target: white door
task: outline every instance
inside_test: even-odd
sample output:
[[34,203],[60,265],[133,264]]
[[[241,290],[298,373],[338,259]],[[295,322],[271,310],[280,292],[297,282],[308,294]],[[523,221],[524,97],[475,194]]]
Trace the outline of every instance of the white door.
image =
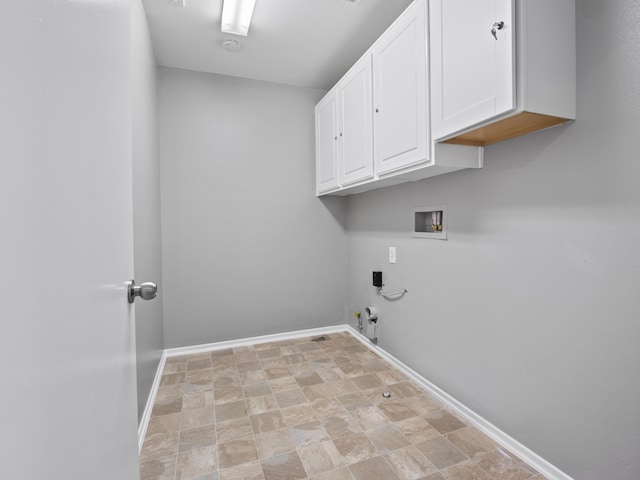
[[341,80],[338,87],[339,109],[339,150],[338,161],[340,172],[340,184],[344,186],[373,177],[373,125],[371,55],[366,55]]
[[433,134],[435,139],[447,136],[492,118],[515,108],[515,76],[514,53],[515,31],[513,0],[430,0],[430,13],[432,72],[432,98]]
[[429,128],[427,113],[428,109],[427,61],[426,44],[426,7],[424,1],[418,1],[408,8],[393,26],[381,37],[373,48],[374,94],[374,148],[375,170],[377,174],[389,173],[428,160]]
[[126,299],[126,282],[132,277],[133,263],[131,163],[131,97],[129,7],[128,0],[86,1],[28,0],[4,3],[0,22],[0,362],[3,371],[0,422],[2,479],[23,480],[47,478],[74,480],[132,480],[138,478],[134,314]]
[[335,88],[327,94],[316,106],[316,171],[317,193],[328,192],[337,189],[339,185],[338,181],[337,148],[338,141],[337,122],[337,102]]

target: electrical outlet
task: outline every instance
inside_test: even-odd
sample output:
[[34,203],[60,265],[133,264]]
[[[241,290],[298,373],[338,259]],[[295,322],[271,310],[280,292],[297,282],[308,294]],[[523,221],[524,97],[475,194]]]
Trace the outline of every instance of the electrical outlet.
[[396,263],[396,247],[389,247],[389,254],[388,252],[389,259],[389,263],[394,264]]

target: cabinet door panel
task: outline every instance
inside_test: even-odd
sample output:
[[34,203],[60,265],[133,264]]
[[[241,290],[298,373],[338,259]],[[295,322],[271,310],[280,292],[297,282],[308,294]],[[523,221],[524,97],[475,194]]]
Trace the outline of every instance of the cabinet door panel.
[[341,80],[339,89],[340,121],[339,156],[340,182],[343,185],[352,183],[373,177],[373,129],[371,63],[370,56],[366,56]]
[[378,174],[389,172],[426,161],[428,156],[427,146],[429,137],[427,116],[428,108],[427,102],[426,27],[425,2],[416,2],[378,42],[373,50],[374,88],[374,149],[375,167]]
[[[513,0],[431,0],[431,24],[433,71],[433,94],[434,136],[443,137],[507,112],[515,108],[515,75],[514,50],[515,30]],[[495,38],[491,33],[494,22],[504,22],[504,27],[496,30]]]
[[316,107],[316,143],[317,153],[316,157],[317,171],[317,189],[318,193],[329,191],[338,187],[337,160],[337,101],[335,94],[328,94]]

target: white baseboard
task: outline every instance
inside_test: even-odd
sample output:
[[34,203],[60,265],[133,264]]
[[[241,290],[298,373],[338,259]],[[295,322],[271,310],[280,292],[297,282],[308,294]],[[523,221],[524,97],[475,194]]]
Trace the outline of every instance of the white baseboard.
[[156,372],[148,398],[138,428],[138,442],[139,454],[141,452],[147,429],[155,401],[163,370],[165,365],[166,359],[165,351],[163,351]]
[[266,335],[235,340],[225,341],[207,344],[185,347],[171,348],[165,350],[166,357],[170,357],[183,355],[201,353],[218,350],[258,344],[288,340],[310,336],[316,336],[340,332],[344,332],[348,330],[347,325],[332,326],[282,333]]
[[441,404],[461,417],[497,443],[510,451],[550,480],[573,480],[571,477],[532,451],[426,379],[406,365],[373,343],[350,325],[342,325],[333,326],[253,337],[242,339],[185,347],[173,348],[164,350],[158,368],[140,424],[138,432],[139,438],[139,452],[141,450],[164,367],[167,358],[177,356],[201,353],[230,348],[274,342],[341,332],[348,332],[357,340],[390,363],[396,368],[414,381]]
[[347,331],[356,339],[393,365],[397,369],[413,380],[440,403],[464,419],[470,424],[518,457],[550,480],[573,480],[571,477],[532,451],[451,396],[381,348],[374,344],[366,337],[349,325]]

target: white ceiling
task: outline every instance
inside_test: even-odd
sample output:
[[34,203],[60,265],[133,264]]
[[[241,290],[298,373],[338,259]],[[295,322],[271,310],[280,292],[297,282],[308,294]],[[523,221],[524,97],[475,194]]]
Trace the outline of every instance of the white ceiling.
[[[263,80],[293,85],[327,89],[332,86],[411,2],[411,0],[357,0],[355,4],[347,0],[257,0],[248,37],[220,33],[222,0],[185,0],[184,7],[172,0],[143,0],[159,65]],[[222,42],[230,38],[238,40],[243,48],[233,54],[222,48]]]

